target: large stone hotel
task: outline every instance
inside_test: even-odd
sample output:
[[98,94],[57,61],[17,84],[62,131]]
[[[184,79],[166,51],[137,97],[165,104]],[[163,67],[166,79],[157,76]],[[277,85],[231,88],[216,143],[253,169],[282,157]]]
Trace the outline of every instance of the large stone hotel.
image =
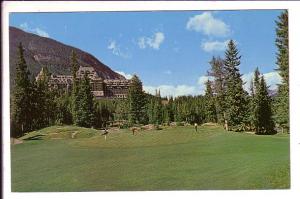
[[[124,80],[114,79],[104,79],[100,77],[93,67],[84,67],[80,66],[79,70],[77,72],[77,77],[79,78],[83,78],[84,74],[87,73],[88,77],[89,77],[92,89],[92,92],[96,99],[107,98],[112,98],[110,99],[119,98],[127,98],[128,91],[130,83],[131,80],[123,79]],[[66,92],[71,91],[73,82],[73,76],[71,75],[56,75],[52,74],[50,77],[49,81],[49,85],[51,88],[55,88]],[[43,74],[42,69],[40,73],[37,75],[36,80],[37,80],[42,77],[40,76]]]

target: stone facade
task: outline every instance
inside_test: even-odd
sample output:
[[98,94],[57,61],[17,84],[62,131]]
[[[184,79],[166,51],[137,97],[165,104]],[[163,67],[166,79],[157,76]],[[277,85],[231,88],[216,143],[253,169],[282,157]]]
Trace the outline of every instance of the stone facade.
[[[130,83],[130,80],[124,79],[126,80],[106,79],[102,79],[94,69],[93,67],[84,67],[80,66],[79,70],[77,72],[77,77],[79,78],[83,78],[85,73],[87,73],[88,77],[89,77],[93,95],[98,99],[105,98],[127,98],[127,95]],[[53,73],[50,77],[49,82],[49,86],[52,88],[58,89],[63,91],[70,92],[72,88],[73,80],[73,76],[71,75],[53,75]],[[36,80],[42,78],[43,70],[43,68],[40,73],[37,75]]]

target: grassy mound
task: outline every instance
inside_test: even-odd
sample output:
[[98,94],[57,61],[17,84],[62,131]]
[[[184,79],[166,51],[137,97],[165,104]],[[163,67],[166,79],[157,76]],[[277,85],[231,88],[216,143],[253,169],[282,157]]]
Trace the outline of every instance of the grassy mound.
[[39,140],[58,139],[62,139],[81,138],[85,138],[94,136],[100,132],[101,131],[99,131],[95,129],[86,128],[74,126],[52,126],[43,129],[31,132],[20,138],[18,139],[25,140]]

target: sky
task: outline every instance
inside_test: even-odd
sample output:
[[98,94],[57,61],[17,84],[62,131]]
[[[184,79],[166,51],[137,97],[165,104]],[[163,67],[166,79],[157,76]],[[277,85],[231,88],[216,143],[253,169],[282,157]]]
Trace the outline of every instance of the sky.
[[164,11],[142,12],[87,12],[65,13],[10,13],[10,25],[41,36],[51,38],[68,45],[74,46],[91,54],[115,71],[129,78],[136,73],[143,82],[143,87],[146,92],[154,94],[156,89],[160,90],[162,96],[199,95],[205,92],[204,84],[208,79],[207,72],[210,68],[209,63],[213,55],[223,57],[227,42],[231,39],[235,41],[242,57],[241,59],[240,72],[245,83],[244,87],[247,91],[256,66],[263,73],[271,90],[282,80],[276,71],[276,50],[275,41],[276,35],[275,30],[276,26],[275,21],[282,11],[278,10],[245,10],[241,11]]

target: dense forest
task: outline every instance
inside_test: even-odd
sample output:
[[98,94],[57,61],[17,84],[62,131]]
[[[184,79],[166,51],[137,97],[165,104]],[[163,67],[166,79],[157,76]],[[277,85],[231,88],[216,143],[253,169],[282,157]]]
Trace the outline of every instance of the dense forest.
[[200,124],[210,122],[217,123],[224,126],[227,131],[253,131],[257,134],[273,134],[277,132],[288,132],[289,128],[289,81],[288,72],[289,68],[288,51],[288,14],[286,10],[278,18],[276,22],[276,33],[277,37],[275,43],[277,47],[277,63],[279,73],[283,80],[278,87],[278,94],[270,97],[264,76],[256,69],[248,92],[243,89],[242,75],[239,69],[242,59],[234,39],[229,41],[223,57],[212,57],[209,62],[210,66],[208,73],[212,78],[206,82],[206,90],[204,95],[195,96],[161,97],[158,90],[155,96],[144,92],[142,82],[136,74],[132,77],[127,99],[94,99],[91,90],[91,86],[87,75],[79,80],[75,75],[79,67],[78,60],[75,52],[72,52],[70,61],[74,82],[71,92],[63,92],[48,87],[49,73],[45,66],[42,71],[42,77],[37,81],[30,79],[30,73],[24,57],[24,52],[21,42],[18,49],[19,55],[16,69],[15,86],[11,99],[11,136],[18,137],[29,131],[56,124],[72,124],[85,127],[102,128],[115,125],[124,128],[152,124],[159,128],[160,125],[183,125],[196,123]]

